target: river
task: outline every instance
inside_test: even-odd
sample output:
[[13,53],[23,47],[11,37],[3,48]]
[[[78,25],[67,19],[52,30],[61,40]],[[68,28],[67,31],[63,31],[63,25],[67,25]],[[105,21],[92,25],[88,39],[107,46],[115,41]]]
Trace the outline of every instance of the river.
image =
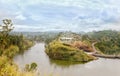
[[108,59],[100,58],[97,60],[92,61],[84,64],[78,64],[70,65],[70,63],[65,61],[56,61],[49,59],[50,58],[46,55],[45,50],[44,43],[38,43],[35,45],[23,54],[18,55],[14,57],[14,60],[17,65],[18,63],[19,68],[23,69],[25,65],[25,64],[29,64],[33,62],[37,63],[38,67],[37,67],[39,72],[41,76],[46,76],[50,75],[55,76],[120,76],[120,60],[118,59]]

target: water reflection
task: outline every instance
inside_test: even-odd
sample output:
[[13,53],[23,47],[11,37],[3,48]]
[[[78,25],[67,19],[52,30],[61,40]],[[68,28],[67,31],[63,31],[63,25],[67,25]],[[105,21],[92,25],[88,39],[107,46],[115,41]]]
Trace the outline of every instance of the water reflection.
[[67,68],[68,67],[79,64],[85,64],[87,62],[75,62],[62,60],[56,60],[50,59],[50,63],[51,65],[55,65],[61,67]]
[[56,76],[120,76],[120,60],[116,59],[101,59],[101,58],[97,60],[91,61],[87,63],[83,64],[85,63],[80,63],[65,61],[58,60],[54,60],[48,59],[50,58],[46,55],[45,50],[44,43],[37,43],[37,44],[27,51],[20,55],[17,55],[14,59],[14,61],[18,64],[20,68],[25,68],[23,67],[27,64],[29,64],[33,62],[37,63],[38,67],[38,69],[40,72],[40,76],[51,76],[49,75]]

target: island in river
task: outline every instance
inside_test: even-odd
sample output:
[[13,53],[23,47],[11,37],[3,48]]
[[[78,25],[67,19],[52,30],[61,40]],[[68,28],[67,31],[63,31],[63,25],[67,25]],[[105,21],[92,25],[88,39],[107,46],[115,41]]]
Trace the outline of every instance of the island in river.
[[[119,51],[114,48],[118,48],[117,47],[117,45],[114,46],[116,47],[112,47],[115,49],[109,51],[109,50],[104,52],[104,49],[102,49],[102,46],[100,47],[101,46],[97,46],[104,40],[100,39],[102,40],[96,40],[99,38],[95,39],[94,38],[90,39],[87,35],[86,38],[84,34],[84,36],[81,36],[78,34],[70,32],[63,32],[65,33],[60,33],[56,38],[47,44],[46,45],[46,52],[49,57],[56,60],[63,60],[75,62],[86,62],[91,61],[97,59],[97,57],[108,58],[120,58],[119,54],[118,56],[119,52],[118,54]],[[105,32],[105,35],[102,36],[108,36],[108,34],[112,35],[110,34],[115,32],[112,31],[102,31]],[[108,38],[108,41],[105,41],[104,44],[101,45],[104,45],[106,45],[107,44],[109,40]],[[112,38],[114,38],[113,36]],[[103,46],[105,47],[107,46]],[[117,52],[117,56],[116,54]],[[99,33],[98,34],[99,36]]]
[[56,39],[52,41],[47,45],[46,46],[46,52],[49,57],[53,59],[60,60],[64,60],[74,62],[87,62],[93,60],[97,59],[95,58],[97,57],[95,57],[90,54],[89,53],[89,52],[93,52],[93,51],[92,47],[86,44],[84,43],[86,42],[81,42],[80,39],[81,41],[81,37],[78,35],[74,33],[68,32],[64,33],[61,33]]

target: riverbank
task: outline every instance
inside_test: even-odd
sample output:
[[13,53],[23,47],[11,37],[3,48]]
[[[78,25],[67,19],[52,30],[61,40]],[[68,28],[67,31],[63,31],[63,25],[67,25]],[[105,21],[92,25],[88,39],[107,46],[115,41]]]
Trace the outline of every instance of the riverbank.
[[95,56],[96,57],[105,58],[116,59],[120,59],[120,56],[116,55],[108,55],[104,54],[100,53],[102,54],[98,53],[101,52],[97,50],[95,46],[96,43],[97,45],[97,42],[93,42],[95,43],[92,43],[92,46],[94,51],[91,55]]
[[96,57],[105,58],[116,59],[120,59],[120,56],[112,55],[106,55],[102,54],[104,55],[100,54],[91,54]]
[[[119,73],[120,67],[119,63],[120,65],[120,63],[119,59],[113,59],[99,58],[98,60],[94,60],[90,62],[83,64],[71,64],[66,61],[59,60],[55,61],[54,60],[50,61],[52,60],[46,55],[45,50],[45,44],[43,43],[37,43],[32,47],[30,48],[32,49],[29,49],[22,54],[20,54],[14,57],[14,62],[18,65],[20,69],[23,69],[25,65],[30,63],[33,62],[37,63],[38,67],[37,66],[39,73],[40,71],[40,76],[52,76],[50,75],[55,76],[120,76],[120,71]],[[111,67],[111,65],[114,65],[114,67]]]
[[30,39],[29,41],[26,37],[25,39],[22,35],[18,36],[20,35],[7,35],[7,37],[3,37],[5,36],[1,33],[0,34],[0,40],[1,38],[0,43],[0,76],[35,76],[33,72],[23,71],[19,71],[19,70],[18,66],[14,63],[13,59],[14,57],[22,52],[22,53],[26,51],[24,50],[26,50],[33,46],[34,44]]

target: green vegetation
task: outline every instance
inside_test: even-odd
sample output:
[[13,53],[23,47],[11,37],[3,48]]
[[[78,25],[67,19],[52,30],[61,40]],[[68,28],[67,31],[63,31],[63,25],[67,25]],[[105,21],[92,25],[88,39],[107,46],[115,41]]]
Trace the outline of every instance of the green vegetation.
[[[19,69],[17,65],[13,62],[13,57],[17,54],[22,53],[29,48],[34,45],[33,40],[36,41],[45,42],[46,44],[46,51],[45,51],[51,59],[51,62],[56,63],[59,65],[63,64],[67,62],[69,62],[65,65],[68,65],[82,63],[90,61],[96,59],[94,56],[87,54],[89,52],[94,52],[93,48],[92,47],[92,43],[97,42],[95,45],[97,49],[98,50],[104,54],[113,55],[120,55],[120,32],[116,31],[107,30],[103,31],[96,32],[92,32],[82,35],[83,36],[73,33],[71,35],[71,32],[66,34],[59,33],[61,34],[55,33],[43,33],[38,35],[32,34],[25,33],[24,35],[26,34],[26,36],[24,36],[21,34],[10,33],[13,29],[14,28],[11,20],[7,19],[6,19],[4,20],[3,21],[3,25],[0,25],[1,28],[2,26],[2,29],[0,29],[0,76],[35,76],[35,73],[34,73],[37,67],[37,65],[36,63],[26,64],[24,71],[24,72],[19,71]],[[67,41],[64,41],[64,38],[66,38],[68,37],[68,44]],[[61,41],[60,40],[60,36],[63,37],[63,42]],[[59,60],[61,60],[64,62],[59,62]],[[70,38],[71,41],[69,41]]]
[[58,66],[66,68],[65,67],[67,68],[71,66],[71,65],[82,64],[87,63],[85,62],[78,62],[65,60],[60,60],[50,59],[51,64],[54,64]]
[[12,21],[8,19],[4,19],[6,20],[3,20],[4,25],[0,25],[1,28],[2,26],[2,29],[0,31],[0,76],[32,76],[35,74],[31,72],[20,72],[17,66],[13,61],[14,60],[12,60],[15,55],[21,52],[23,52],[27,49],[33,45],[33,42],[27,39],[22,35],[13,35],[9,34],[12,30],[13,28]]
[[26,65],[24,70],[30,72],[31,71],[35,71],[37,67],[37,64],[33,62],[34,63],[29,64],[31,65],[27,64]]
[[12,29],[12,24],[11,20],[7,19],[6,19],[4,20],[3,21],[4,25],[0,27],[4,28],[0,31],[0,55],[1,55],[6,51],[8,51],[13,48],[17,50],[17,52],[23,52],[23,50],[25,50],[32,46],[33,44],[33,42],[25,38],[21,33],[21,35],[17,35],[11,34],[13,35],[9,34],[11,30],[12,31],[11,27]]
[[85,52],[84,54],[84,51],[80,50],[69,45],[63,44],[65,43],[60,43],[59,41],[55,40],[51,42],[46,46],[46,52],[49,56],[49,57],[53,59],[64,60],[78,62],[85,62],[90,61],[95,59],[93,56],[89,55],[88,56]]
[[0,76],[35,76],[35,73],[30,71],[31,72],[25,71],[23,72],[19,71],[18,67],[17,66],[12,60],[5,56],[0,56]]
[[[92,55],[92,52],[95,53],[92,46],[93,43],[98,42],[95,45],[96,49],[97,49],[96,53],[99,54],[116,55],[114,56],[120,55],[120,33],[119,31],[105,30],[104,31],[92,32],[87,33],[85,34],[79,35],[74,33],[70,33],[68,32],[67,34],[63,33],[60,33],[56,38],[54,41],[49,42],[47,46],[46,47],[46,52],[49,56],[50,58],[55,59],[63,60],[74,61],[89,61],[89,58],[91,58],[91,56],[84,52],[91,52]],[[69,38],[74,41],[70,41],[68,40],[69,43],[65,42],[67,41],[62,41],[58,38],[63,38],[61,37],[65,38]],[[89,55],[90,57],[88,57]]]
[[104,31],[100,31],[96,32],[88,33],[89,37],[87,38],[92,41],[96,41],[98,43],[95,45],[98,49],[98,51],[99,49],[102,53],[110,55],[119,55],[120,53],[120,32],[116,31],[106,30]]
[[26,37],[31,40],[38,42],[42,42],[49,43],[50,41],[55,39],[59,33],[60,32],[20,32],[22,33],[18,32],[11,32],[11,34],[17,34],[18,35],[19,34],[20,36],[21,33]]

